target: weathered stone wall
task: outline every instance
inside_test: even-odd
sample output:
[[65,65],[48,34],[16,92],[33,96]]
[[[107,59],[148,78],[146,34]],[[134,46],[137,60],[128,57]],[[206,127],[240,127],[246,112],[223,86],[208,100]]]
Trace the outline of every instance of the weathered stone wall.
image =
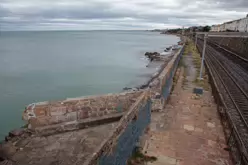
[[162,110],[170,93],[172,86],[173,82],[173,77],[177,67],[179,61],[182,53],[183,51],[183,46],[182,48],[175,52],[173,53],[175,53],[173,57],[163,70],[159,75],[158,78],[154,79],[155,80],[151,82],[150,86],[150,90],[151,98],[153,103],[152,107],[152,111],[157,111]]
[[91,119],[94,118],[113,114],[117,113],[121,113],[127,111],[131,105],[135,102],[138,97],[143,91],[137,91],[135,92],[126,92],[118,94],[112,94],[100,96],[83,97],[79,98],[69,99],[64,100],[55,102],[49,102],[35,103],[28,106],[25,110],[23,114],[23,119],[28,121],[29,127],[33,129],[39,127],[67,122],[73,121],[77,121],[89,118]]

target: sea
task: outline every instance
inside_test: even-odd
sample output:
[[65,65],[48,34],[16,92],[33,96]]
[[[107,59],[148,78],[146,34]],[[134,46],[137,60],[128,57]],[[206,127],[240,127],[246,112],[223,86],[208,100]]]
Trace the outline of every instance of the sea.
[[136,87],[148,81],[152,75],[159,69],[159,64],[151,63],[144,57],[144,53],[148,51],[154,51],[161,52],[167,47],[177,43],[180,38],[170,35],[163,35],[156,32],[142,31],[29,31],[15,32],[0,32],[0,139],[3,139],[8,132],[25,124],[22,120],[22,114],[26,106],[31,103],[50,100],[57,100],[82,96],[120,92],[126,87]]

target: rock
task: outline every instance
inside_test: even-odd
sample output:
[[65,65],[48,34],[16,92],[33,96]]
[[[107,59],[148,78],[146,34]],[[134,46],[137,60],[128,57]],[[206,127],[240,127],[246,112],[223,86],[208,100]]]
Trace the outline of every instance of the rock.
[[159,58],[160,54],[161,53],[155,52],[147,52],[146,51],[145,56],[151,60],[152,61],[157,58]]
[[12,139],[11,138],[10,136],[6,136],[5,139],[6,142]]
[[124,90],[131,90],[133,88],[126,87],[124,88],[122,89]]
[[158,93],[155,94],[155,99],[160,99],[161,97],[162,96]]
[[9,158],[14,155],[17,151],[17,147],[16,147],[11,143],[7,143],[9,142],[5,143],[1,145],[0,146],[0,157],[5,158],[3,159]]
[[16,129],[10,132],[9,131],[9,136],[12,137],[18,136],[22,135],[25,131],[25,129],[21,128],[17,129]]

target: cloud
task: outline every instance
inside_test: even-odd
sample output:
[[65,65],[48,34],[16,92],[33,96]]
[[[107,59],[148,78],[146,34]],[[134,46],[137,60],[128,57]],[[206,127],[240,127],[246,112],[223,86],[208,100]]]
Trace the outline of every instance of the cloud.
[[78,30],[105,29],[141,29],[164,28],[168,28],[199,25],[208,25],[220,23],[234,19],[237,19],[246,16],[248,9],[248,0],[216,0],[162,0],[134,0],[130,1],[122,0],[53,0],[0,0],[0,30],[35,30],[74,29]]

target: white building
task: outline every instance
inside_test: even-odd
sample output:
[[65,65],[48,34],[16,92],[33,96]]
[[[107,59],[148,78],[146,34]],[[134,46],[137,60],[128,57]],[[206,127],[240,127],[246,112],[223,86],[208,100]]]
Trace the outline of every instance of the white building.
[[211,31],[214,32],[219,32],[220,30],[220,25],[212,25],[211,27]]
[[239,23],[238,28],[239,32],[248,32],[248,17],[241,19]]
[[244,32],[248,32],[248,14],[247,17],[240,19],[232,21],[226,22],[220,25],[220,31],[235,31]]
[[226,31],[225,24],[221,24],[220,27],[220,32]]
[[234,21],[232,21],[224,23],[225,25],[225,31],[235,31],[236,29],[236,20]]

